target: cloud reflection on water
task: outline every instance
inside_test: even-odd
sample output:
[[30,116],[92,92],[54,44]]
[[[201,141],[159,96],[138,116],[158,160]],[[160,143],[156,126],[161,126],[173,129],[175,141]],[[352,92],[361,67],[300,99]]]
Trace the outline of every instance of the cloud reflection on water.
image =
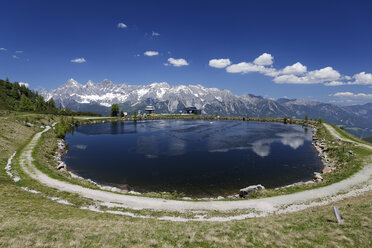
[[258,155],[262,157],[267,157],[270,153],[271,144],[275,142],[280,142],[284,145],[290,146],[294,150],[304,145],[305,141],[310,139],[307,136],[302,133],[298,132],[290,132],[288,133],[279,133],[275,135],[280,137],[278,137],[269,139],[264,139],[258,140],[252,143],[252,150]]
[[311,140],[311,135],[307,134],[300,126],[294,127],[289,126],[285,127],[291,129],[287,131],[271,129],[264,129],[253,132],[248,128],[236,128],[230,125],[235,123],[223,123],[219,129],[212,129],[204,123],[189,125],[172,125],[164,120],[156,123],[147,123],[146,131],[151,132],[137,138],[137,143],[135,149],[137,153],[143,154],[148,158],[157,158],[160,156],[177,156],[196,151],[207,151],[212,153],[217,152],[228,152],[234,150],[247,150],[251,149],[254,153],[261,157],[266,157],[270,155],[272,143],[278,142],[295,150],[304,145],[306,140]]
[[164,137],[160,137],[153,135],[148,136],[142,136],[138,137],[137,141],[137,145],[136,149],[137,153],[145,154],[146,158],[156,158],[160,156],[175,156],[182,155],[186,153],[186,142],[181,139],[179,139],[172,137],[168,137],[166,142],[164,142]]

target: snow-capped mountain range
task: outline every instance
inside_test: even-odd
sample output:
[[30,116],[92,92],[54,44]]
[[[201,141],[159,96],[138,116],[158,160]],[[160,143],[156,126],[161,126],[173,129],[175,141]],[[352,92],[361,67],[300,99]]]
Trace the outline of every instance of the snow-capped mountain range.
[[115,84],[106,79],[99,83],[89,81],[83,85],[73,79],[69,79],[67,82],[58,88],[50,91],[42,91],[42,95],[47,99],[53,98],[58,106],[68,107],[74,110],[97,112],[107,115],[112,104],[117,103],[124,111],[131,112],[135,110],[143,110],[146,105],[154,105],[157,113],[176,113],[188,106],[194,106],[202,111],[202,114],[218,115],[276,117],[290,116],[298,118],[302,118],[307,115],[311,118],[323,117],[323,119],[332,123],[353,127],[372,127],[372,120],[371,111],[355,111],[356,108],[361,109],[369,104],[350,107],[343,107],[337,105],[306,100],[284,99],[275,100],[249,94],[238,96],[233,94],[227,90],[222,90],[215,88],[207,88],[200,85],[178,85],[172,86],[165,82],[142,85]]

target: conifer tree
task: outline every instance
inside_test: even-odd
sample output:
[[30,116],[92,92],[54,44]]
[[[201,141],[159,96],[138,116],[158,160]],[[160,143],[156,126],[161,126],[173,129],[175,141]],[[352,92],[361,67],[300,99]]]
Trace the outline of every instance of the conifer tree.
[[117,116],[119,112],[119,108],[118,104],[113,104],[111,107],[110,116],[115,117]]

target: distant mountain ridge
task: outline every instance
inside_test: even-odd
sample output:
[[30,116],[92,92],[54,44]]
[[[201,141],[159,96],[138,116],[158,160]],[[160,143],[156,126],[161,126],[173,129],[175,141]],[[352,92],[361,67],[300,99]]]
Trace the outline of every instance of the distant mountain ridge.
[[187,106],[194,106],[201,110],[202,114],[211,115],[219,114],[219,115],[263,117],[279,117],[290,116],[296,118],[304,118],[306,114],[312,119],[321,117],[326,121],[332,123],[351,127],[372,128],[372,103],[362,105],[348,106],[346,107],[332,104],[313,101],[281,98],[282,99],[275,100],[249,94],[238,96],[233,94],[228,90],[222,90],[215,88],[207,88],[200,85],[178,85],[172,86],[164,82],[144,85],[115,84],[106,79],[99,83],[89,81],[83,85],[70,78],[67,82],[58,88],[48,92],[44,91],[41,93],[47,100],[51,98],[55,100],[57,106],[68,107],[73,110],[86,111],[95,111],[107,115],[112,104],[117,103],[124,111],[131,112],[139,109],[143,110],[146,105],[151,104],[155,106],[157,113],[178,113]]

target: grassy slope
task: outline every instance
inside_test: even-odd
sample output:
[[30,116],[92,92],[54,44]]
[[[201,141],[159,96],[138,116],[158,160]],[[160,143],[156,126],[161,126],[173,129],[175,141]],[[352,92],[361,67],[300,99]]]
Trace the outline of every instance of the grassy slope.
[[340,135],[341,137],[352,140],[353,141],[366,144],[370,145],[366,140],[362,139],[361,139],[346,131],[337,127],[336,125],[330,125],[334,128],[335,128]]
[[368,137],[367,137],[362,140],[364,140],[370,143],[372,143],[372,136]]
[[114,215],[97,213],[59,204],[43,197],[23,191],[8,178],[3,169],[10,154],[29,140],[36,129],[26,127],[22,124],[0,118],[0,143],[2,147],[0,161],[0,247],[56,247],[131,247],[135,246],[144,247],[182,247],[186,246],[195,247],[220,247],[224,246],[237,247],[247,246],[274,247],[280,246],[291,247],[312,247],[316,246],[345,247],[372,247],[372,192],[356,198],[351,198],[337,203],[346,222],[342,226],[334,222],[334,217],[330,206],[318,207],[291,214],[223,223],[180,223],[133,218]]

